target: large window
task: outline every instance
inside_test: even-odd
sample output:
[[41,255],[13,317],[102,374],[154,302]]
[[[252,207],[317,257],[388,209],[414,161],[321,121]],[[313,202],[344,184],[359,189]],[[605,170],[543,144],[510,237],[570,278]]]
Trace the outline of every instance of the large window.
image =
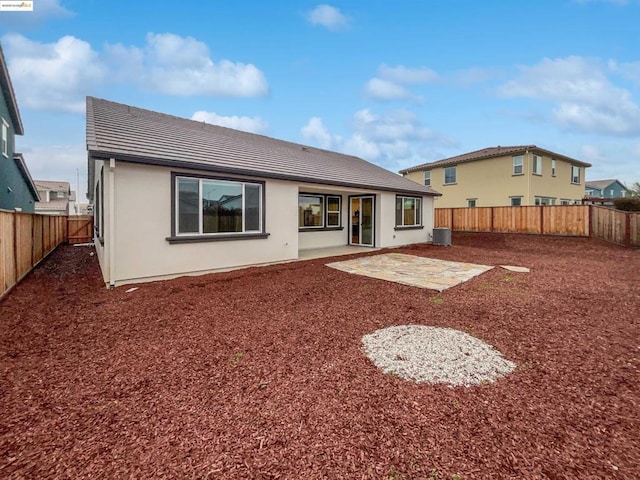
[[418,197],[410,197],[396,196],[396,227],[401,227],[422,226],[422,198]]
[[7,122],[2,117],[2,153],[3,155],[8,157],[8,128],[9,126]]
[[523,157],[524,156],[520,155],[518,156],[514,156],[513,159],[513,175],[521,175],[524,173],[523,170]]
[[551,197],[543,197],[537,196],[534,198],[534,202],[536,206],[540,206],[540,205],[544,206],[548,206],[555,205],[556,203],[556,199]]
[[262,233],[262,184],[227,180],[199,178],[176,176],[176,234],[181,235],[202,235],[256,233]]
[[429,171],[425,171],[424,174],[424,185],[426,186],[430,186],[431,184],[431,172]]
[[537,155],[533,155],[532,158],[532,173],[536,175],[542,175],[542,157]]
[[444,183],[447,184],[452,184],[456,183],[456,167],[454,166],[452,167],[448,167],[444,169]]
[[319,229],[328,228],[341,228],[341,197],[336,195],[312,194],[299,194],[299,228]]
[[572,165],[571,168],[571,183],[576,184],[580,184],[580,167]]

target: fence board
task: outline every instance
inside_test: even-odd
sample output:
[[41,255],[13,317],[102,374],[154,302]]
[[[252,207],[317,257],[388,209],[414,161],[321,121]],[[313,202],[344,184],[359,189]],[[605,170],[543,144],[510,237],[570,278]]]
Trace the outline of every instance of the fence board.
[[630,246],[635,247],[640,247],[640,213],[636,213],[634,214],[630,214],[631,219],[630,220],[630,230],[629,234]]
[[3,293],[15,284],[15,251],[14,253],[15,217],[11,212],[0,212],[0,288]]
[[589,236],[589,221],[588,206],[580,205],[564,205],[562,206],[546,206],[542,207],[543,222],[543,234],[555,234],[573,236]]

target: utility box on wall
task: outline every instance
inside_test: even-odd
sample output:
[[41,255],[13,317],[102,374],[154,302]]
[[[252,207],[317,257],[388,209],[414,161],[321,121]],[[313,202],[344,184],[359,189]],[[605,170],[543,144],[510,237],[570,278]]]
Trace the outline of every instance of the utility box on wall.
[[433,228],[433,245],[446,246],[451,246],[451,228]]

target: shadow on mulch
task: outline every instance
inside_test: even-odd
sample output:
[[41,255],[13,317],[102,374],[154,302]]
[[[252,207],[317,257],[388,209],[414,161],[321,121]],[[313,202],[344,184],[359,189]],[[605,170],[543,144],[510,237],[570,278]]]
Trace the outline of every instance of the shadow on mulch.
[[[532,273],[516,273],[495,269],[442,293],[344,273],[324,266],[330,258],[138,285],[138,290],[126,294],[127,287],[105,290],[95,256],[88,247],[61,247],[0,303],[0,476],[4,478],[151,477],[184,478],[442,478],[640,478],[639,361],[640,253],[589,239],[507,235],[455,234],[453,247],[413,246],[391,251],[490,265],[509,264],[530,267]],[[360,337],[379,328],[404,323],[458,328],[489,343],[518,365],[515,372],[493,384],[469,388],[414,384],[379,372],[361,353]]]

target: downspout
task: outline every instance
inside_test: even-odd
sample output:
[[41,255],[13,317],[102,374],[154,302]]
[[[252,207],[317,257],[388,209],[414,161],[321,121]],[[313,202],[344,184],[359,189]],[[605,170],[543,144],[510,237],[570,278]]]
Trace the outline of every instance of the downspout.
[[115,288],[115,264],[116,266],[115,257],[115,165],[116,163],[114,158],[110,158],[109,163],[109,193],[108,198],[109,226],[108,244],[109,246],[109,282],[110,288]]

